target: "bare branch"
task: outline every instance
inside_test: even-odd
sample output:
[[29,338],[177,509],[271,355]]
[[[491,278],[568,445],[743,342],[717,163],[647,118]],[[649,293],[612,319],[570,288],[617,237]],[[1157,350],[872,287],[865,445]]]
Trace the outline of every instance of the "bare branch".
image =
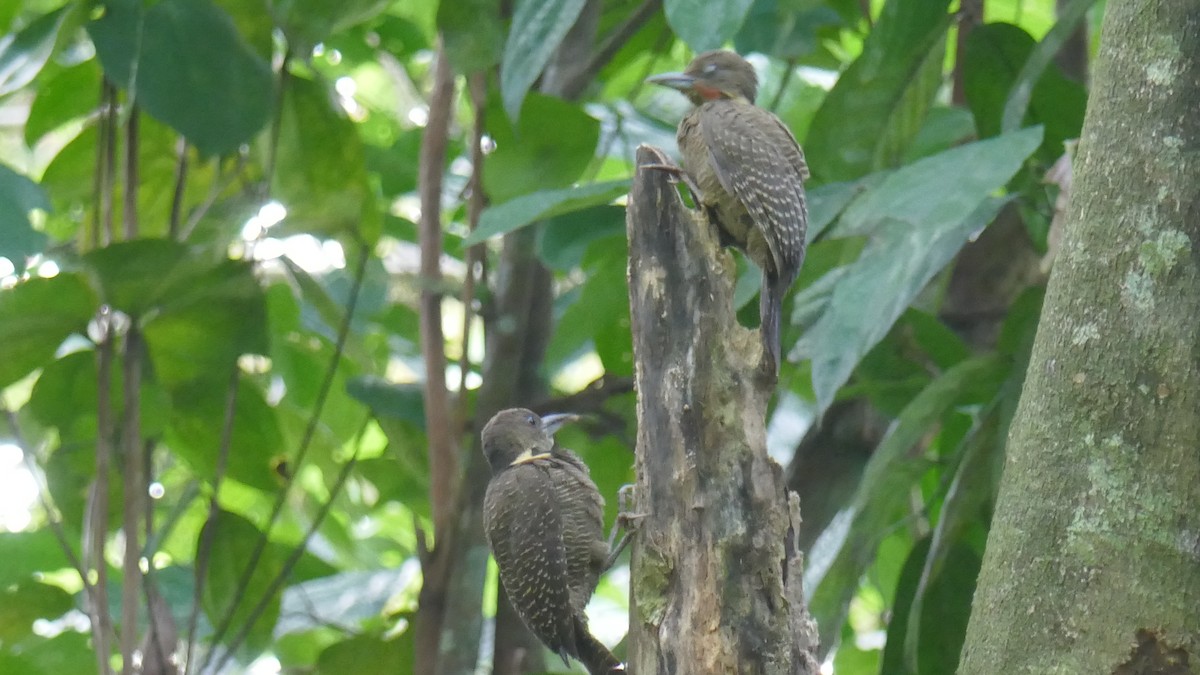
[[420,300],[420,339],[425,371],[424,409],[430,461],[430,495],[435,537],[445,535],[452,514],[454,487],[458,469],[457,451],[445,375],[446,365],[441,304],[442,299],[440,262],[442,254],[441,196],[450,121],[453,113],[454,91],[454,75],[443,47],[438,45],[428,119],[422,140],[418,181],[421,212],[419,225],[421,289]]

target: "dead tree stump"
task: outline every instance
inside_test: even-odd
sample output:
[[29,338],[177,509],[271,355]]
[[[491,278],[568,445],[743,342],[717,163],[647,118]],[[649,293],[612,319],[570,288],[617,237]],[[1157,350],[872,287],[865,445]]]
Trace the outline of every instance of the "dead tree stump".
[[638,522],[632,550],[629,670],[636,675],[712,675],[731,673],[754,675],[815,675],[816,631],[803,602],[801,556],[794,543],[800,521],[798,496],[787,492],[782,469],[766,452],[765,416],[773,385],[760,369],[761,347],[756,332],[738,325],[732,304],[733,280],[730,255],[720,249],[715,230],[700,213],[686,209],[666,173],[640,167],[663,162],[662,152],[644,145],[637,152],[638,171],[628,199],[629,285],[637,390],[636,511],[648,514]]

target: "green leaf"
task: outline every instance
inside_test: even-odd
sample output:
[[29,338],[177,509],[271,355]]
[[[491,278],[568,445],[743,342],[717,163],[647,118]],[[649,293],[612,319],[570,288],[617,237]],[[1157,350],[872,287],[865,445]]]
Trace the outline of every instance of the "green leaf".
[[500,61],[505,42],[500,2],[496,0],[459,0],[452,2],[441,2],[438,7],[437,24],[442,37],[445,51],[455,72],[466,74],[488,69]]
[[264,354],[268,353],[265,296],[255,277],[253,264],[248,261],[225,261],[189,278],[187,292],[177,288],[172,297],[166,298],[161,310],[147,321],[143,329],[157,378],[169,387],[196,380],[208,379],[224,383],[239,357],[244,354]]
[[495,203],[507,202],[514,197],[542,190],[566,188],[576,181],[591,162],[599,139],[599,122],[577,106],[557,98],[534,93],[526,97],[519,120],[515,128],[490,104],[488,114],[489,126],[497,148],[484,163],[483,176],[485,190]]
[[710,2],[706,0],[664,0],[664,8],[667,21],[673,32],[695,52],[705,51],[718,48],[727,41],[731,40],[741,27],[754,0],[726,0],[722,2]]
[[[197,550],[206,537],[206,533],[211,531],[212,543],[201,605],[211,625],[218,625],[225,620],[235,600],[239,601],[224,639],[228,642],[241,631],[254,607],[264,598],[272,582],[282,571],[284,558],[280,549],[273,546],[265,547],[245,586],[241,587],[238,583],[252,557],[261,533],[250,521],[232,513],[220,511],[214,521],[206,522],[197,540]],[[277,591],[270,599],[261,615],[248,633],[242,648],[247,653],[256,653],[270,644],[272,633],[280,611],[280,595]]]
[[1021,127],[1035,86],[1065,43],[1075,31],[1076,27],[1096,0],[1071,0],[1063,7],[1059,7],[1059,19],[1050,31],[1031,53],[1014,82],[1004,109],[1001,127],[1003,132],[1011,132]]
[[0,39],[0,97],[18,90],[32,82],[52,55],[60,35],[64,26],[76,16],[77,5],[69,4],[44,15],[34,20],[18,32],[5,34]]
[[814,117],[804,147],[813,175],[821,182],[848,180],[893,165],[918,129],[935,91],[945,45],[944,38],[953,16],[946,12],[950,0],[888,0],[864,45],[862,54],[842,73]]
[[[842,276],[820,318],[793,349],[791,358],[812,358],[812,380],[819,410],[825,410],[864,354],[883,337],[924,285],[952,259],[971,234],[989,223],[1004,202],[987,196],[1004,185],[1039,144],[1042,130],[1036,128],[965,146],[919,161],[889,175],[879,187],[864,194],[846,209],[835,233],[839,235],[874,234],[860,257]],[[961,177],[947,186],[946,176]]]
[[365,635],[350,638],[326,648],[319,657],[316,671],[318,675],[340,675],[353,672],[357,675],[392,675],[410,672],[415,655],[411,628],[398,637],[389,640]]
[[0,532],[0,588],[6,588],[36,574],[70,568],[71,564],[51,530],[45,527],[39,530],[19,532]]
[[60,274],[52,278],[35,278],[26,280],[9,289],[0,291],[0,388],[9,385],[50,361],[59,345],[72,333],[86,334],[87,325],[98,308],[97,297],[82,276],[74,274]]
[[139,0],[110,0],[105,15],[88,26],[106,74],[120,85],[135,92],[140,107],[178,131],[204,154],[225,154],[250,140],[267,122],[272,106],[273,77],[269,65],[240,36],[230,16],[208,0],[164,0],[143,11]]
[[285,96],[273,193],[287,209],[287,216],[278,227],[283,232],[301,232],[324,236],[356,234],[369,242],[376,240],[381,232],[382,218],[367,179],[365,151],[355,125],[338,109],[325,85],[293,75]]
[[67,123],[84,117],[96,109],[99,99],[101,72],[96,59],[90,59],[56,73],[51,77],[44,77],[36,89],[36,96],[30,108],[25,128],[25,140],[31,147],[47,133]]
[[33,229],[29,213],[35,209],[49,210],[50,204],[45,192],[30,179],[0,163],[0,257],[8,258],[19,272],[24,270],[26,257],[41,252],[46,246],[46,234]]
[[72,597],[59,587],[27,579],[7,588],[0,588],[0,643],[12,644],[33,634],[33,622],[38,619],[54,620],[73,608]]
[[366,405],[375,416],[401,420],[423,429],[425,424],[423,390],[421,386],[414,384],[393,383],[374,376],[364,376],[351,379],[346,385],[349,395]]
[[[262,392],[254,384],[244,381],[239,382],[229,449],[226,475],[246,485],[268,492],[276,490],[280,484],[276,469],[277,464],[286,457],[282,432],[275,410],[267,404]],[[167,443],[177,457],[187,462],[196,474],[211,481],[215,473],[225,415],[226,388],[211,386],[206,383],[194,383],[171,391],[170,424],[166,432]]]
[[[1011,93],[1017,86],[1017,79],[1024,75],[1035,49],[1040,49],[1030,35],[1020,28],[1010,24],[994,23],[978,27],[968,37],[964,53],[962,71],[964,91],[980,137],[999,135],[1003,126],[1002,112],[1006,107]],[[1066,78],[1056,66],[1050,66],[1040,70],[1029,94],[1023,114],[1029,125],[1042,124],[1046,128],[1042,148],[1052,158],[1061,154],[1063,140],[1079,137],[1086,105],[1087,93],[1083,86]]]
[[[883,673],[952,673],[956,671],[969,617],[976,579],[981,565],[981,557],[961,541],[950,549],[945,570],[927,587],[918,586],[912,578],[918,577],[928,549],[928,539],[915,546],[905,566],[902,581],[898,589],[894,617],[889,629],[882,665]],[[902,661],[905,646],[910,644],[917,650]],[[915,613],[918,602],[931,611]]]
[[319,43],[347,28],[379,16],[390,4],[388,0],[279,0],[271,4],[276,21],[281,27],[294,54],[308,54]]
[[833,9],[807,0],[754,0],[734,41],[736,51],[743,54],[758,52],[785,60],[802,58],[816,51],[818,47],[818,31],[827,26],[839,26],[843,21]]
[[555,216],[546,220],[538,232],[537,248],[539,257],[551,268],[566,272],[580,265],[589,247],[597,240],[611,238],[625,239],[625,208],[618,205],[606,204]]
[[994,356],[979,356],[962,362],[948,370],[930,384],[905,408],[869,460],[851,506],[837,516],[814,545],[805,572],[804,587],[811,590],[810,610],[820,626],[822,644],[830,644],[845,620],[846,612],[864,571],[872,563],[877,545],[906,514],[910,490],[931,465],[929,459],[911,454],[911,449],[927,436],[932,428],[964,395],[974,397],[982,383],[998,383],[1007,371],[1006,361]]
[[492,237],[508,233],[537,221],[607,203],[628,192],[630,180],[617,180],[576,186],[560,189],[538,191],[516,197],[502,204],[489,207],[483,211],[476,229],[463,240],[463,246],[469,246],[480,243]]
[[586,4],[586,0],[516,0],[513,18],[503,54],[500,77],[500,87],[506,113],[510,119],[515,120],[526,114],[522,104],[531,86],[537,79]]
[[22,647],[21,656],[29,662],[30,668],[26,670],[4,669],[0,659],[0,672],[11,673],[80,673],[93,671],[96,665],[94,651],[90,644],[88,635],[70,630],[66,630],[51,638],[27,641]]

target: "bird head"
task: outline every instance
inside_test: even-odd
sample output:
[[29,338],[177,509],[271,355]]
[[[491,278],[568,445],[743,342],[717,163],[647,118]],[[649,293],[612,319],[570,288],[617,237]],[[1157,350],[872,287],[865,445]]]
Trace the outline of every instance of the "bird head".
[[757,76],[752,66],[738,54],[725,50],[703,52],[695,57],[684,72],[678,73],[666,73],[650,77],[645,81],[679,90],[685,94],[694,104],[699,105],[706,101],[722,99],[743,100],[753,104],[757,91]]
[[527,409],[517,408],[500,411],[486,424],[482,432],[483,452],[494,474],[510,466],[524,462],[538,455],[550,453],[556,447],[553,435],[563,425],[579,418],[573,414],[553,414],[541,417]]

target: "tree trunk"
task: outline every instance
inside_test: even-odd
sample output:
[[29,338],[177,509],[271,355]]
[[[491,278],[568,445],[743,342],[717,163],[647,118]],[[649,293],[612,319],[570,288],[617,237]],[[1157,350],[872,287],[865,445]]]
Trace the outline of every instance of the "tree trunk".
[[1075,184],[1063,242],[1051,279],[1022,397],[1010,438],[1007,463],[960,665],[961,673],[1187,673],[1200,661],[1200,328],[1200,34],[1200,7],[1192,0],[1110,0],[1076,167]]
[[[782,470],[765,452],[765,413],[772,388],[760,369],[761,348],[757,334],[738,325],[732,306],[732,269],[728,256],[719,249],[715,230],[700,216],[686,210],[663,172],[639,169],[629,197],[627,222],[630,253],[629,285],[638,400],[636,511],[648,514],[637,522],[632,561],[629,669],[637,675],[707,673],[816,674],[816,632],[804,606],[801,583],[801,557],[795,545],[800,500],[786,490]],[[637,155],[637,166],[663,161],[655,149],[641,147]]]

